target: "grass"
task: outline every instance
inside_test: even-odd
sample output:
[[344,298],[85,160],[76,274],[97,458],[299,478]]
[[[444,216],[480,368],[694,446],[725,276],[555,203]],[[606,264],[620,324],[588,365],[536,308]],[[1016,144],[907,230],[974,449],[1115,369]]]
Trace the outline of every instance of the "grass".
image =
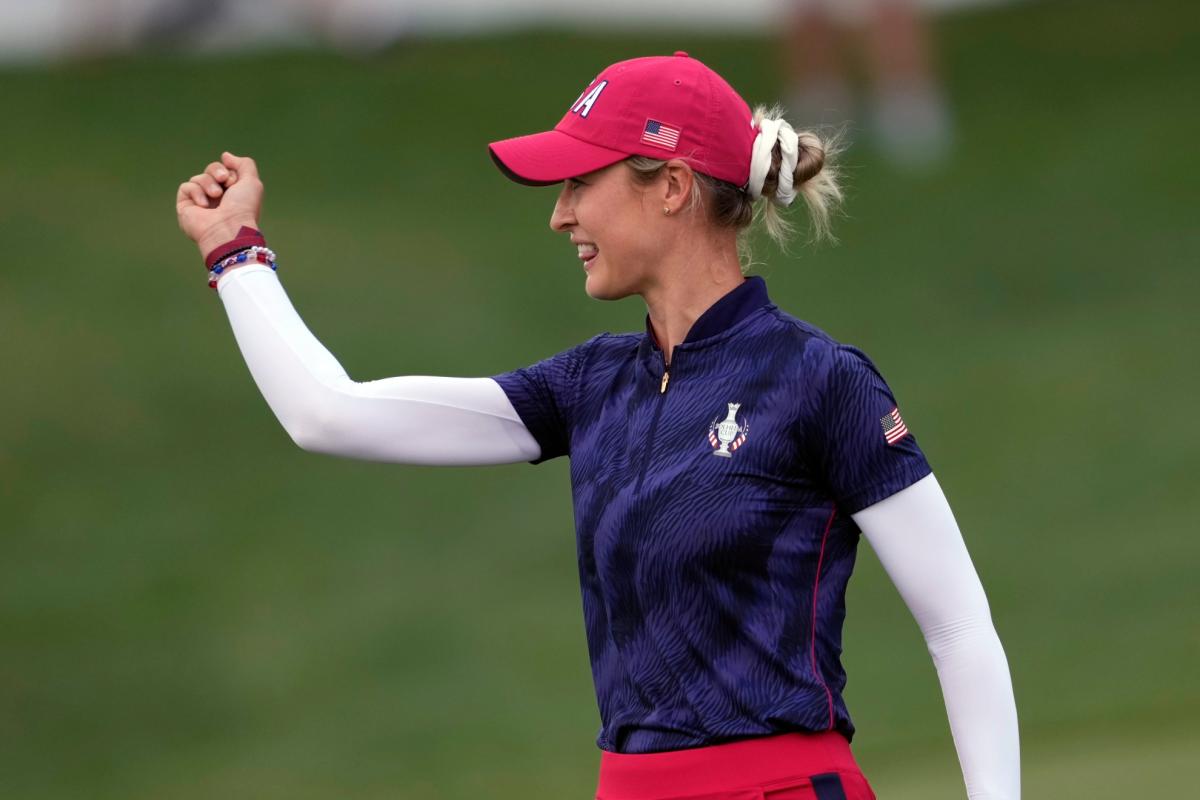
[[[174,225],[174,188],[224,149],[255,156],[268,189],[263,225],[281,258],[281,276],[304,319],[358,380],[397,374],[489,375],[531,362],[603,330],[637,330],[641,307],[587,301],[571,251],[545,228],[554,192],[512,186],[490,166],[485,142],[548,126],[601,66],[623,57],[685,48],[725,74],[751,102],[772,100],[782,88],[771,49],[755,38],[649,35],[633,38],[538,32],[460,41],[413,41],[362,63],[323,52],[259,54],[199,63],[162,54],[0,74],[0,96],[21,113],[0,129],[1,361],[6,366],[0,457],[0,795],[31,798],[588,797],[595,783],[597,717],[580,617],[566,462],[479,469],[427,469],[326,459],[294,449],[257,393],[192,248]],[[960,137],[954,159],[938,174],[897,174],[862,146],[849,151],[849,215],[837,224],[842,245],[781,256],[760,242],[757,253],[775,302],[869,352],[888,378],[952,502],[985,585],[1012,668],[1021,717],[1026,796],[1111,798],[1184,793],[1200,715],[1195,610],[1197,432],[1194,427],[1198,162],[1194,95],[1200,16],[1191,3],[1031,3],[945,18],[937,30]],[[857,755],[882,798],[963,796],[935,674],[916,627],[867,547],[850,590],[845,652]]]

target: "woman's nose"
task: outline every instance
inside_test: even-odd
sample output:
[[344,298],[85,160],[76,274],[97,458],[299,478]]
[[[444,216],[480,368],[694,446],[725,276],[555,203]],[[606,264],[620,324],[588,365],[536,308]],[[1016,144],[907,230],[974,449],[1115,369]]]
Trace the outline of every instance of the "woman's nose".
[[557,232],[563,232],[567,231],[570,225],[574,223],[574,217],[573,210],[568,202],[566,201],[565,196],[567,190],[565,186],[557,198],[550,220],[550,227]]

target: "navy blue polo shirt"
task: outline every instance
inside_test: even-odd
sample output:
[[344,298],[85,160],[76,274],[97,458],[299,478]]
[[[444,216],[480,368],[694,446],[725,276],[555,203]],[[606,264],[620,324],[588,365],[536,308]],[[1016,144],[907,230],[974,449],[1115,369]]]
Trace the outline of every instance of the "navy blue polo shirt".
[[704,312],[674,351],[668,370],[647,318],[646,333],[603,334],[533,365],[494,377],[542,449],[536,463],[569,454],[586,637],[601,719],[597,744],[604,750],[630,754],[674,750],[781,732],[839,730],[851,739],[854,729],[841,694],[847,679],[840,660],[845,593],[860,533],[850,515],[914,483],[932,471],[900,414],[892,392],[866,355],[772,305],[761,277],[750,277]]

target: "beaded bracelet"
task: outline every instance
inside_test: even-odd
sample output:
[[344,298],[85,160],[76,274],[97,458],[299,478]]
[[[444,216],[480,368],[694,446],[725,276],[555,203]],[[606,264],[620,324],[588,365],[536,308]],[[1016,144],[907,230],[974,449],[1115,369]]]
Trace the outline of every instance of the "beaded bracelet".
[[260,246],[253,246],[228,256],[216,264],[209,273],[209,287],[215,290],[220,276],[229,265],[251,261],[266,264],[273,270],[277,270],[276,255],[270,248]]

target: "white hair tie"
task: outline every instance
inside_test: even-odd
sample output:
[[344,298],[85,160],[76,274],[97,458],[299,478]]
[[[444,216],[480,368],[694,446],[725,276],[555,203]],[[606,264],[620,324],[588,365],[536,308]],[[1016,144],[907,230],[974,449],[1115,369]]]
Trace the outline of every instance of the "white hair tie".
[[760,121],[759,132],[753,144],[750,176],[747,188],[752,199],[757,199],[761,196],[763,185],[771,165],[773,148],[778,140],[781,152],[781,161],[774,202],[783,206],[789,205],[797,198],[793,188],[793,178],[798,158],[798,135],[785,119],[768,119]]

